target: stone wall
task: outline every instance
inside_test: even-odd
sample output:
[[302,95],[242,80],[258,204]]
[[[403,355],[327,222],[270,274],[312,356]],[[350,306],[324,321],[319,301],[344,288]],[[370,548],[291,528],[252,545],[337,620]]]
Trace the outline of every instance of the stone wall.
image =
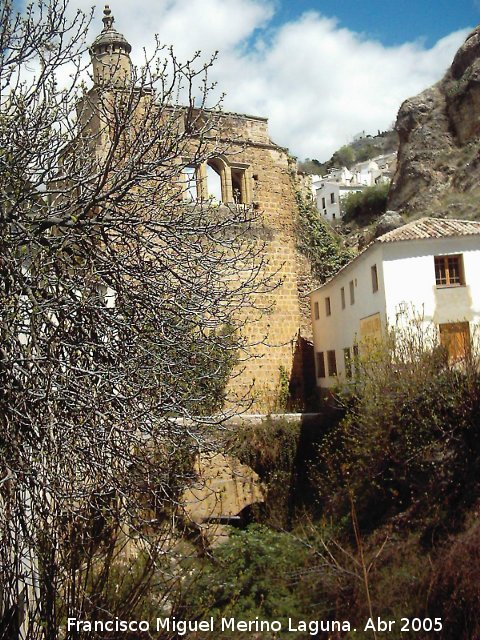
[[277,284],[276,288],[267,294],[262,294],[262,305],[271,306],[271,311],[244,329],[249,341],[253,346],[250,351],[252,357],[241,364],[240,373],[231,380],[230,389],[234,396],[241,397],[247,394],[253,401],[253,409],[260,411],[272,411],[279,408],[278,403],[282,385],[287,377],[292,394],[297,397],[297,406],[302,406],[304,391],[304,368],[301,362],[307,351],[299,345],[299,339],[308,340],[311,336],[311,326],[308,306],[305,302],[311,277],[308,261],[297,251],[296,230],[297,208],[295,196],[295,166],[286,150],[273,143],[269,138],[267,119],[237,114],[224,114],[221,125],[221,134],[229,145],[232,154],[226,158],[247,165],[255,207],[260,213],[264,224],[265,258],[267,265],[267,272]]
[[[243,338],[252,346],[247,357],[243,357],[229,385],[230,396],[235,403],[244,397],[255,411],[269,412],[285,408],[278,404],[282,386],[287,381],[295,398],[295,409],[303,408],[304,385],[303,360],[309,351],[299,347],[299,339],[311,339],[311,327],[308,300],[311,278],[310,268],[306,259],[297,251],[296,228],[297,217],[295,164],[284,149],[273,143],[269,137],[267,119],[232,113],[216,114],[212,117],[215,124],[202,139],[212,151],[220,149],[217,168],[228,206],[233,205],[235,185],[241,187],[241,202],[254,208],[261,220],[258,230],[260,242],[264,243],[263,257],[267,266],[265,275],[271,278],[272,290],[258,295],[258,306],[271,309],[260,318],[258,312],[244,308],[242,321],[248,321],[243,330]],[[101,158],[105,132],[100,122],[95,119],[96,104],[100,99],[94,88],[88,93],[88,100],[79,105],[79,123],[88,130],[104,131],[91,138],[97,145],[96,152]],[[206,164],[196,166],[197,198],[208,199],[211,192],[208,187]],[[146,94],[138,103],[139,112],[153,97]],[[210,119],[209,111],[200,113],[199,124]],[[107,93],[101,99],[108,104],[109,97]],[[175,114],[182,118],[182,110],[176,110]],[[188,162],[188,158],[183,157],[182,162]]]

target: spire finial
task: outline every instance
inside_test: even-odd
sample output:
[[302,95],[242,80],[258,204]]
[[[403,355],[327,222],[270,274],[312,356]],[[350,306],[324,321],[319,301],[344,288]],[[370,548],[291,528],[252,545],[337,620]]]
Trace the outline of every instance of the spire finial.
[[111,10],[108,4],[106,5],[105,5],[103,13],[104,13],[104,16],[102,20],[104,24],[103,32],[108,30],[111,29],[114,21],[114,17],[112,16],[111,15]]

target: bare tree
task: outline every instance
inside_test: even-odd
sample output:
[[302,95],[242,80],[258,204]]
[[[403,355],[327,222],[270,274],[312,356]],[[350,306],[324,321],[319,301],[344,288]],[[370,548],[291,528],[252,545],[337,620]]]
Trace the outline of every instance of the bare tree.
[[[176,576],[171,557],[174,547],[173,529],[181,519],[181,492],[192,475],[192,458],[199,449],[214,446],[215,427],[224,419],[224,383],[247,346],[241,335],[245,319],[261,312],[258,295],[272,286],[263,278],[262,249],[257,216],[247,205],[219,205],[206,195],[200,168],[210,158],[229,153],[228,143],[221,146],[223,117],[218,104],[207,110],[209,64],[180,63],[169,50],[163,63],[157,61],[161,48],[138,70],[129,63],[130,46],[114,28],[109,10],[105,11],[104,30],[91,49],[94,65],[93,89],[81,85],[86,34],[90,18],[80,13],[68,21],[67,0],[42,0],[18,16],[8,0],[1,7],[0,219],[1,269],[0,372],[0,638],[58,638],[68,616],[86,619],[121,617],[135,609],[153,583],[157,607],[167,606]],[[97,637],[72,628],[65,637]],[[186,106],[178,106],[178,95],[186,96]]]

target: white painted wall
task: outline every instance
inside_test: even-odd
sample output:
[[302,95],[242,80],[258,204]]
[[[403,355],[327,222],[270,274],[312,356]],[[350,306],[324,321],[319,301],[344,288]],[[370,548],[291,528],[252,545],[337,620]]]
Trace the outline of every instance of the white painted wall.
[[[345,380],[345,370],[343,349],[348,347],[352,349],[358,338],[360,320],[379,312],[383,325],[386,320],[385,293],[382,266],[383,247],[379,244],[373,246],[343,269],[332,281],[319,288],[311,294],[312,318],[315,354],[324,351],[326,363],[326,351],[335,349],[337,365],[337,378],[328,376],[328,370],[326,378],[319,379],[317,370],[317,384],[323,387],[332,387],[340,380]],[[379,287],[377,293],[372,292],[371,266],[377,264],[378,282]],[[355,302],[352,306],[350,302],[349,282],[354,281]],[[326,317],[325,302],[325,297],[330,297],[331,305],[331,316]],[[345,310],[341,306],[341,290],[343,286],[345,291]],[[315,319],[315,302],[319,305],[319,320]]]
[[[480,238],[476,236],[456,237],[397,242],[385,245],[383,270],[386,284],[386,307],[389,323],[394,324],[402,304],[423,317],[425,322],[442,323],[468,321],[480,325]],[[454,255],[463,254],[464,273],[466,286],[437,288],[435,281],[434,256]]]
[[[317,208],[322,218],[329,221],[340,219],[340,188],[338,183],[325,181],[320,183],[316,193],[316,200]],[[331,202],[331,195],[334,194],[334,203]],[[325,206],[323,206],[323,197],[325,200]]]
[[[337,274],[333,280],[311,293],[312,322],[315,354],[323,351],[327,368],[326,351],[335,349],[338,377],[328,377],[319,379],[317,374],[317,385],[328,388],[345,379],[345,371],[343,351],[345,347],[352,347],[359,337],[360,321],[379,312],[383,330],[388,325],[393,326],[411,318],[414,313],[422,317],[426,328],[443,323],[467,321],[471,323],[471,333],[475,333],[474,325],[480,325],[480,236],[464,237],[460,236],[453,238],[443,238],[374,244]],[[465,286],[437,288],[435,280],[434,256],[462,254],[464,268]],[[375,294],[372,290],[371,267],[377,265],[378,282],[379,288]],[[349,296],[349,283],[352,279],[355,284],[355,303],[351,306]],[[325,297],[331,297],[331,316],[325,316]],[[341,287],[345,288],[346,308],[341,310]],[[315,319],[315,302],[319,308],[319,320]]]

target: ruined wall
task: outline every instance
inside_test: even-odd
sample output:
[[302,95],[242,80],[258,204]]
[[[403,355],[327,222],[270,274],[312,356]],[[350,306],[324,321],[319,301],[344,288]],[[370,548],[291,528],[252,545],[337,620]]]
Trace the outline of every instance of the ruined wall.
[[[268,412],[285,408],[279,404],[279,398],[285,395],[285,386],[290,387],[296,409],[303,409],[305,359],[312,359],[303,340],[312,338],[307,296],[311,286],[310,268],[307,261],[296,249],[296,230],[297,210],[294,179],[295,168],[285,149],[273,144],[269,137],[267,119],[226,113],[219,116],[218,126],[211,130],[211,142],[207,140],[207,147],[211,145],[212,150],[222,149],[219,165],[223,166],[222,187],[228,194],[227,202],[232,206],[234,186],[232,181],[235,170],[241,177],[247,198],[243,201],[260,215],[259,241],[265,243],[264,258],[267,266],[266,273],[275,287],[269,292],[259,294],[258,306],[271,307],[271,311],[259,319],[257,310],[245,308],[243,318],[248,320],[242,335],[251,346],[248,359],[241,355],[241,361],[229,385],[229,395],[235,403],[243,398],[252,403],[249,411]],[[90,104],[83,105],[83,118],[88,124],[84,129],[102,129],[91,114],[95,112],[95,101],[99,99],[94,90],[89,95]],[[206,165],[200,165],[197,169],[198,197],[208,199],[210,191],[207,184]],[[98,146],[102,147],[103,135],[93,138]],[[142,107],[144,101],[140,99],[138,109]],[[100,147],[96,152],[102,156]],[[210,117],[205,111],[205,120]],[[179,118],[183,111],[177,111]]]
[[252,397],[250,388],[253,384],[253,410],[268,412],[279,408],[278,403],[282,385],[287,380],[290,384],[290,390],[301,406],[304,386],[302,360],[305,356],[305,350],[298,336],[309,339],[311,328],[308,307],[301,304],[309,288],[305,283],[310,281],[310,268],[304,257],[297,252],[296,229],[297,209],[294,183],[291,173],[293,167],[286,151],[270,141],[267,119],[226,113],[222,125],[222,133],[227,134],[231,143],[232,161],[247,164],[253,185],[252,190],[255,206],[261,214],[264,226],[265,257],[268,264],[267,271],[278,284],[274,291],[262,295],[262,303],[272,304],[272,310],[259,321],[248,326],[246,330],[251,344],[259,343],[251,349],[252,358],[240,365],[243,370],[239,376],[232,379],[229,389],[237,396],[248,394]]

